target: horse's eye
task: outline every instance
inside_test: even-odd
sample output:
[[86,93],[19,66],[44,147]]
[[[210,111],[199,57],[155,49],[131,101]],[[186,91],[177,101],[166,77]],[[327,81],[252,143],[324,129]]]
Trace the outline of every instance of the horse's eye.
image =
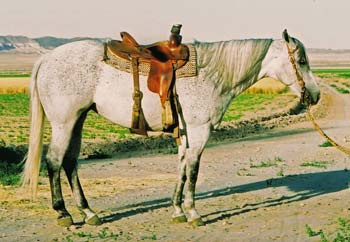
[[299,65],[306,65],[307,64],[305,59],[301,59],[298,61]]

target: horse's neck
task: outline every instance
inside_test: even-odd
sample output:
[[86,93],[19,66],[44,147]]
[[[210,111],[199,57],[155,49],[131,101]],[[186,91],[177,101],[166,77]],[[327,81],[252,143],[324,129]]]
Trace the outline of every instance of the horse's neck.
[[272,40],[267,39],[265,40],[235,40],[211,43],[201,43],[197,44],[198,62],[200,68],[205,68],[206,78],[213,81],[216,87],[221,88],[223,93],[231,92],[237,95],[243,91],[255,82],[260,71],[262,62],[268,50]]
[[198,63],[199,67],[204,73],[206,81],[214,85],[214,91],[212,96],[213,102],[213,106],[211,112],[214,125],[220,121],[230,102],[233,98],[241,93],[256,82],[261,68],[261,64],[268,50],[272,40],[234,40],[230,41],[211,43],[201,43],[197,44]]

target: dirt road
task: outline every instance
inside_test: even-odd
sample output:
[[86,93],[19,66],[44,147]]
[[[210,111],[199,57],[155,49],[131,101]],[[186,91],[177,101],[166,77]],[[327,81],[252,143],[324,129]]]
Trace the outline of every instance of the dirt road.
[[[197,207],[203,216],[206,226],[194,228],[186,224],[171,224],[170,219],[172,211],[170,200],[177,172],[177,155],[162,155],[88,161],[82,161],[80,167],[80,176],[91,207],[97,211],[104,222],[99,228],[81,224],[82,218],[75,207],[71,194],[66,185],[64,192],[67,199],[66,204],[76,223],[67,230],[56,225],[56,214],[50,207],[50,198],[47,180],[43,179],[40,186],[38,202],[30,202],[25,194],[18,189],[8,188],[0,206],[0,241],[110,241],[114,239],[121,241],[269,241],[319,241],[319,237],[309,238],[305,230],[306,223],[316,230],[323,229],[326,235],[334,231],[339,217],[350,218],[350,192],[348,185],[350,178],[350,158],[331,147],[318,147],[324,141],[311,127],[311,123],[303,122],[231,142],[212,145],[205,150],[202,159],[197,189]],[[349,147],[350,143],[343,139],[350,138],[350,95],[339,94],[330,88],[332,105],[326,117],[319,122],[328,134]],[[304,163],[312,164],[321,164],[321,167],[300,166]]]

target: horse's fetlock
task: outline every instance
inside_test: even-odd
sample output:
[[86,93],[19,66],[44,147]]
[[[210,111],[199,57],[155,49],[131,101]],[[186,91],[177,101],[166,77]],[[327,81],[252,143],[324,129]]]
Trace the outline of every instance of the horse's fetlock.
[[53,202],[52,206],[54,210],[59,211],[66,211],[65,209],[65,205],[63,200],[56,200],[58,201],[53,201]]

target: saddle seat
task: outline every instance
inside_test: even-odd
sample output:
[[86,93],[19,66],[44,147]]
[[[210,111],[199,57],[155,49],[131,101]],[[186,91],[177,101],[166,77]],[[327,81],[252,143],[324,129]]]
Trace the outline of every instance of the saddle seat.
[[175,71],[185,65],[189,58],[189,50],[187,46],[182,44],[174,44],[172,40],[168,41],[162,41],[147,45],[140,45],[128,32],[121,32],[120,34],[122,40],[112,40],[107,43],[107,48],[114,54],[124,59],[130,60],[135,59],[139,62],[145,62],[150,63],[150,71],[148,77],[147,83],[149,90],[160,95],[161,102],[163,106],[167,98],[168,93],[172,85]]

